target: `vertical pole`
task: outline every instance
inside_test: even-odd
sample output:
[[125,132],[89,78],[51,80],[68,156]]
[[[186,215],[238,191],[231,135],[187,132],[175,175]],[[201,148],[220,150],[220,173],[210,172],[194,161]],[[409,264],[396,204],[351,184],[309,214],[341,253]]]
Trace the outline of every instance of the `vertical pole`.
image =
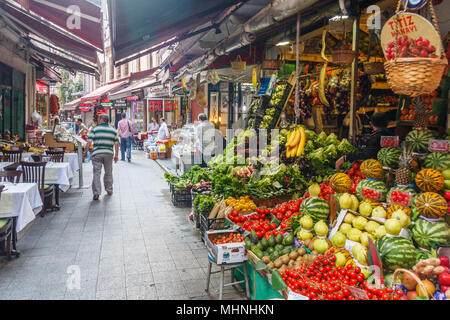
[[357,107],[357,103],[356,98],[357,94],[358,70],[358,57],[359,39],[360,23],[359,10],[357,10],[357,14],[354,20],[353,26],[353,30],[352,49],[355,53],[355,57],[352,64],[351,85],[351,90],[350,113],[350,118],[349,139],[353,144],[356,139],[356,132],[355,123]]
[[295,98],[295,103],[294,107],[295,115],[295,124],[297,124],[298,119],[300,115],[300,106],[299,108],[300,103],[299,88],[300,58],[300,12],[298,12],[297,15],[296,36],[296,70],[295,75],[296,79]]
[[83,187],[83,149],[81,142],[78,142],[78,148],[77,152],[78,154],[79,172],[79,184],[78,189],[82,189]]

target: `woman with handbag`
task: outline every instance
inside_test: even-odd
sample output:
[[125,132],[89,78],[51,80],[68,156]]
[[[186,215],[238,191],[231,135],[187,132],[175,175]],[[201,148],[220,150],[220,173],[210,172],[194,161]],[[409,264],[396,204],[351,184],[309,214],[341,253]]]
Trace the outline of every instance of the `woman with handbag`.
[[118,124],[118,131],[120,139],[121,159],[121,161],[125,161],[125,152],[127,152],[127,156],[128,162],[131,162],[131,151],[133,135],[133,130],[131,122],[127,119],[127,117],[126,113],[122,113],[122,116],[121,114],[122,119]]

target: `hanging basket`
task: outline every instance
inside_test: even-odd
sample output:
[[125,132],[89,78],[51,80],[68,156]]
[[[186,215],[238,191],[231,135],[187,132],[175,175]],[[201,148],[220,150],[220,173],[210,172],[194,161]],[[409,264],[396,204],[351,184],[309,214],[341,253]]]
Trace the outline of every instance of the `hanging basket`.
[[385,71],[383,62],[372,62],[364,64],[364,72],[369,75],[375,75],[384,73]]
[[339,49],[341,50],[336,50],[332,51],[332,60],[333,64],[343,65],[347,65],[352,63],[355,57],[355,51],[347,49]]
[[443,72],[448,63],[447,59],[417,58],[399,58],[385,63],[384,66],[388,83],[392,90],[397,94],[408,95],[412,97],[429,94],[435,90],[440,84]]
[[[384,66],[388,83],[392,90],[397,94],[407,95],[414,97],[431,94],[440,84],[444,70],[448,63],[442,47],[436,52],[438,57],[402,57],[397,44],[398,40],[398,31],[394,40],[395,46],[394,58],[385,62]],[[431,0],[429,4],[432,19],[432,23],[431,27],[434,27],[433,33],[441,40],[441,36],[435,11]],[[399,1],[396,11],[396,19],[401,14],[400,9],[402,1]],[[382,36],[384,31],[383,29]]]
[[240,55],[238,55],[236,61],[232,61],[231,64],[232,70],[236,72],[242,72],[246,70],[246,62],[242,60]]

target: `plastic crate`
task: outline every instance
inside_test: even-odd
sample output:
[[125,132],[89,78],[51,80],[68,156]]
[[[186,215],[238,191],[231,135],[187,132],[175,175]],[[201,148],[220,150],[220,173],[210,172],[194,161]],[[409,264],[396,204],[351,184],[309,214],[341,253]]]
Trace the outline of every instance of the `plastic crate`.
[[183,193],[179,193],[173,192],[172,195],[171,200],[172,198],[172,204],[177,207],[191,207],[192,205],[192,199],[190,193],[187,194]]
[[225,218],[215,218],[209,219],[208,217],[209,213],[205,213],[204,215],[201,215],[201,235],[202,241],[205,241],[206,236],[206,232],[212,230],[221,230],[225,229]]

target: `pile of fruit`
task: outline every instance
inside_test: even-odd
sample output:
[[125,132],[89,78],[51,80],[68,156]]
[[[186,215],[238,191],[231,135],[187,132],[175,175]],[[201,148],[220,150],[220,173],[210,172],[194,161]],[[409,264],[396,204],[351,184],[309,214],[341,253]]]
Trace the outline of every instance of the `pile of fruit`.
[[225,234],[215,234],[210,236],[210,238],[211,242],[215,245],[220,244],[235,243],[244,242],[244,239],[241,234],[237,233],[230,233],[232,232]]
[[232,197],[227,198],[226,200],[226,204],[231,207],[235,210],[241,212],[248,212],[257,209],[257,207],[255,203],[250,198],[250,196],[246,195],[248,196],[243,196],[238,199],[236,199]]
[[399,37],[395,44],[395,41],[389,42],[385,51],[385,55],[387,60],[391,60],[395,59],[397,54],[401,58],[411,57],[432,58],[437,58],[439,57],[435,54],[436,50],[435,46],[431,45],[429,40],[419,37],[414,40],[406,35],[402,37]]
[[[264,261],[267,261],[267,256],[273,263],[280,257],[288,255],[292,252],[299,249],[294,244],[294,237],[292,233],[288,233],[284,238],[282,233],[279,233],[275,236],[272,234],[268,237],[259,238],[256,232],[253,229],[250,234],[245,240],[246,247],[250,250],[260,259],[264,259]],[[275,267],[280,269],[281,266]]]

